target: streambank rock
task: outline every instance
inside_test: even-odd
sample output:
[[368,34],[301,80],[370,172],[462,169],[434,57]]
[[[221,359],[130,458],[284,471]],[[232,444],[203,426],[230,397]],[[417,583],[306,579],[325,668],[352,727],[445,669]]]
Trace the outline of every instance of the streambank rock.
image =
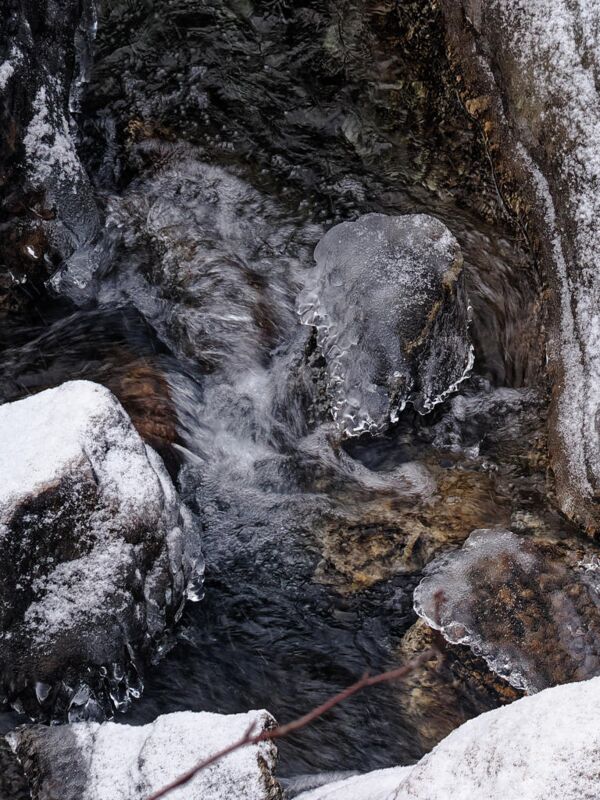
[[554,389],[550,424],[552,465],[556,477],[558,500],[564,512],[593,532],[600,528],[600,438],[597,431],[600,408],[600,274],[596,265],[600,245],[600,194],[597,189],[600,176],[600,106],[598,89],[600,70],[600,8],[591,0],[573,3],[568,0],[440,0],[446,24],[447,47],[467,110],[481,123],[504,196],[526,225],[550,287],[543,300],[547,314],[547,351]]
[[[202,760],[240,739],[253,723],[256,733],[272,728],[275,720],[265,711],[251,711],[247,713],[227,716],[205,712],[182,712],[165,715],[148,725],[136,727],[111,723],[78,723],[73,725],[46,727],[41,725],[21,728],[7,737],[20,762],[31,789],[31,800],[143,800]],[[280,800],[281,790],[273,775],[277,752],[275,745],[267,741],[240,749],[202,771],[193,781],[172,795],[180,800],[223,800],[230,797],[239,800]]]
[[516,688],[531,693],[556,684],[587,679],[600,673],[600,558],[595,550],[572,542],[520,537],[508,530],[477,530],[472,533],[461,549],[434,561],[414,594],[415,609],[420,616],[451,643],[465,645],[486,661],[490,668]]
[[443,223],[426,215],[390,216],[379,214],[367,214],[352,222],[341,223],[326,233],[315,249],[316,266],[297,302],[303,323],[316,327],[318,346],[326,362],[327,381],[332,400],[332,414],[340,430],[350,436],[383,429],[410,401],[424,414],[454,390],[472,367],[472,349],[468,334],[469,312],[462,276],[462,256],[457,241]]
[[0,673],[0,683],[5,699],[34,716],[76,719],[95,718],[122,708],[141,691],[138,658],[161,650],[169,627],[178,619],[187,596],[195,591],[201,571],[199,540],[190,514],[181,503],[159,456],[142,441],[119,403],[107,388],[85,381],[76,381],[0,407]]
[[62,264],[66,271],[73,271],[71,289],[86,280],[92,272],[93,253],[89,245],[99,229],[99,219],[90,183],[76,150],[72,112],[77,108],[79,88],[85,80],[90,58],[90,41],[94,25],[93,2],[73,0],[39,3],[34,0],[7,0],[0,10],[0,219],[0,253],[3,267],[0,273],[0,307],[16,303],[18,287],[29,282],[40,285]]

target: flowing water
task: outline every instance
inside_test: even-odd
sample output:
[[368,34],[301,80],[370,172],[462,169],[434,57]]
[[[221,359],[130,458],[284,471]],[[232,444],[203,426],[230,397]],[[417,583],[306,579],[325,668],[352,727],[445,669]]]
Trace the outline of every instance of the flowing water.
[[[265,706],[282,722],[304,712],[368,671],[397,664],[402,637],[415,620],[411,598],[422,569],[435,554],[462,542],[474,527],[562,528],[547,498],[544,440],[545,391],[540,343],[536,338],[539,286],[523,234],[501,205],[478,132],[464,115],[450,85],[434,14],[426,2],[271,0],[113,0],[100,4],[94,62],[77,105],[80,154],[88,167],[106,225],[95,247],[101,253],[102,277],[84,306],[40,292],[27,317],[4,322],[0,334],[0,400],[7,401],[75,377],[107,384],[119,396],[143,435],[159,450],[202,525],[206,567],[205,598],[185,611],[176,646],[147,675],[144,696],[123,720],[139,724],[171,710],[211,710],[227,713]],[[321,390],[322,366],[311,327],[302,325],[295,304],[313,266],[312,249],[331,225],[374,211],[388,214],[429,213],[448,224],[464,251],[476,368],[459,393],[422,418],[409,407],[388,431],[337,443]],[[282,775],[369,768],[413,761],[422,750],[392,686],[364,692],[280,746]]]

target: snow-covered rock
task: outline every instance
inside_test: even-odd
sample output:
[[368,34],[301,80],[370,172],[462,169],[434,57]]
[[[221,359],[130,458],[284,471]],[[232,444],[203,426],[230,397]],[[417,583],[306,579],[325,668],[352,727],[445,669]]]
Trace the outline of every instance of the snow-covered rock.
[[298,300],[298,308],[303,322],[316,328],[318,345],[326,363],[328,388],[332,399],[332,412],[338,426],[346,435],[356,435],[366,430],[380,430],[394,419],[410,399],[420,412],[426,412],[456,388],[472,366],[472,348],[468,337],[469,310],[462,277],[462,255],[457,241],[443,223],[426,215],[389,216],[382,214],[368,214],[353,222],[343,222],[327,232],[315,249],[316,266]]
[[[256,734],[270,728],[275,720],[265,711],[252,711],[229,716],[209,713],[180,712],[161,716],[154,723],[137,727],[112,723],[79,723],[71,725],[46,727],[40,725],[20,728],[7,737],[21,763],[32,790],[32,800],[143,800],[191,768],[197,763],[240,739],[253,723]],[[168,795],[173,800],[279,800],[282,791],[273,776],[277,752],[274,743],[267,741],[239,749],[204,770],[185,786]]]
[[439,557],[426,568],[427,573],[414,593],[415,611],[433,628],[440,631],[451,644],[466,645],[483,657],[491,669],[518,689],[531,693],[553,685],[592,677],[600,673],[600,626],[598,622],[600,603],[600,564],[596,549],[576,541],[523,537],[506,530],[489,530],[473,531],[461,549]]
[[600,410],[600,272],[597,265],[600,248],[600,146],[600,93],[600,5],[592,0],[441,0],[450,59],[460,77],[459,85],[467,110],[481,122],[497,176],[506,198],[526,224],[527,233],[545,270],[549,288],[542,301],[547,312],[547,350],[554,390],[550,427],[552,464],[557,480],[558,498],[564,512],[593,531],[600,527],[600,438],[597,433]]
[[0,680],[7,699],[33,714],[79,717],[96,716],[111,707],[122,707],[140,691],[136,656],[160,649],[169,626],[178,618],[186,598],[201,574],[199,539],[190,514],[180,501],[161,459],[140,438],[120,404],[106,387],[84,381],[76,381],[0,407]]
[[451,798],[470,800],[545,800],[552,798],[563,800],[591,800],[598,797],[600,732],[600,677],[588,681],[551,688],[470,720],[451,734],[413,768],[408,776],[389,796],[388,800],[447,800]]

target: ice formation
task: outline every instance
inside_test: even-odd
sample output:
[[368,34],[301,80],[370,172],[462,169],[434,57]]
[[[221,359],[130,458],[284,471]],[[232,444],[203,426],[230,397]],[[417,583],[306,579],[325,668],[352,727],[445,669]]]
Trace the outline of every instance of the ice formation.
[[439,221],[426,215],[392,216],[368,214],[355,221],[334,226],[320,241],[315,251],[316,266],[298,300],[298,309],[303,322],[316,328],[318,345],[325,359],[334,420],[346,435],[357,435],[366,430],[377,431],[393,421],[409,399],[422,414],[453,392],[472,367],[472,351],[468,334],[469,311],[462,278],[462,258],[458,244],[448,229]]
[[520,537],[507,530],[477,530],[471,534],[461,549],[440,557],[430,564],[426,574],[414,593],[415,611],[433,628],[439,630],[450,643],[468,645],[475,653],[484,657],[491,669],[519,689],[534,692],[555,684],[592,677],[600,671],[600,628],[598,621],[600,594],[597,560],[575,543]]

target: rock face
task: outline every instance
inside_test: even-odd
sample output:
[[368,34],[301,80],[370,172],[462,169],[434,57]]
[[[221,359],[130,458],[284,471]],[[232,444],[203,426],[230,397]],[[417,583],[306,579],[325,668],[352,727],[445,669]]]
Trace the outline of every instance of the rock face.
[[34,716],[83,719],[123,708],[141,689],[137,658],[162,648],[169,626],[176,620],[202,572],[199,540],[190,515],[182,504],[158,455],[143,443],[120,404],[107,389],[91,382],[76,381],[0,407],[0,565],[0,679],[6,699]]
[[[136,727],[110,723],[81,723],[65,726],[35,726],[21,728],[7,737],[18,757],[30,786],[32,800],[143,800],[186,771],[199,761],[224,748],[244,735],[253,722],[257,733],[273,726],[275,720],[265,711],[252,711],[247,713],[227,716],[217,714],[184,712],[165,715],[148,725]],[[276,747],[269,741],[238,750],[206,769],[185,787],[172,794],[180,800],[221,800],[226,797],[244,800],[279,800],[282,791],[272,774],[276,760]]]
[[524,538],[504,530],[479,530],[473,532],[462,548],[433,562],[414,595],[416,612],[431,626],[440,631],[450,643],[467,645],[486,660],[491,669],[518,689],[534,692],[556,684],[588,678],[600,673],[600,627],[598,623],[598,610],[600,606],[600,561],[594,552],[562,542]]
[[16,288],[28,280],[41,285],[65,259],[72,259],[76,272],[87,275],[91,267],[84,249],[99,230],[99,220],[89,180],[76,152],[72,112],[77,106],[78,85],[85,81],[94,19],[92,3],[60,0],[40,4],[31,0],[20,2],[8,0],[0,11],[0,117],[2,121],[0,139],[0,247],[6,267],[0,276],[0,302],[13,303]]
[[397,217],[368,213],[356,221],[336,225],[321,239],[315,251],[316,267],[297,303],[303,322],[316,328],[318,345],[325,360],[333,415],[338,427],[347,435],[380,430],[394,420],[409,400],[424,414],[452,391],[469,372],[472,362],[472,350],[468,335],[468,304],[461,277],[462,257],[458,244],[448,229],[436,219],[423,215]]
[[568,0],[439,0],[446,22],[447,47],[467,110],[482,124],[504,196],[526,225],[550,287],[544,299],[547,312],[547,350],[554,390],[550,427],[552,463],[557,482],[558,499],[563,511],[593,532],[600,528],[600,438],[597,431],[600,408],[600,279],[596,261],[600,243],[598,180],[600,176],[600,107],[598,91],[600,68],[600,12],[594,0],[573,3]]

